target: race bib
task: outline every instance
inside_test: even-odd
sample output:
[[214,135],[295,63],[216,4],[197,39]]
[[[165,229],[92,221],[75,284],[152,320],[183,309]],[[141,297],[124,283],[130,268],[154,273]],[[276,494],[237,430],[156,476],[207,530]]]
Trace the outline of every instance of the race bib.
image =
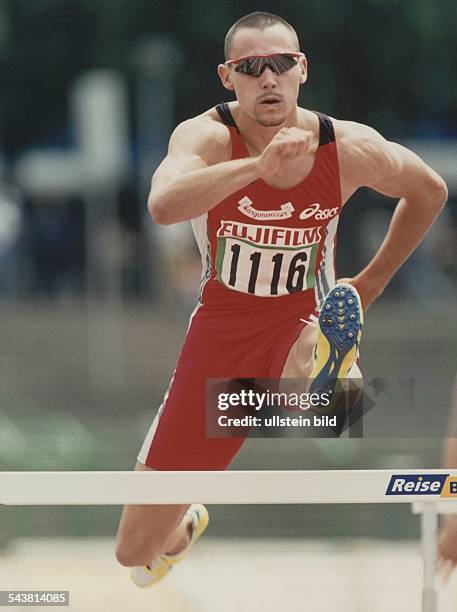
[[217,279],[227,287],[234,290],[259,296],[273,297],[285,295],[313,288],[315,283],[315,273],[317,254],[321,236],[319,228],[293,228],[253,225],[223,220],[217,234],[217,255],[216,259]]

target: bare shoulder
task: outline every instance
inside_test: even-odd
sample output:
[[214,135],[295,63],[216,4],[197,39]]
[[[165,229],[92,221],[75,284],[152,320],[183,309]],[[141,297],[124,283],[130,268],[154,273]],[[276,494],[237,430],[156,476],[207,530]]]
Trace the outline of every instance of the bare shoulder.
[[401,164],[401,156],[395,143],[388,141],[375,129],[367,125],[353,121],[334,120],[335,135],[338,151],[338,157],[340,165],[340,170],[343,176],[355,180],[359,185],[370,185],[385,176],[394,174],[400,170]]
[[358,141],[368,141],[376,140],[383,137],[375,129],[365,124],[352,121],[332,118],[332,121],[334,126],[337,142],[343,144],[354,143]]
[[376,130],[369,126],[356,122],[341,120],[333,120],[338,153],[342,191],[345,196],[349,197],[354,191],[363,186],[371,187],[385,194],[393,197],[400,196],[410,193],[416,189],[424,189],[424,184],[431,185],[434,189],[437,185],[444,192],[443,181],[423,160],[412,151],[398,143],[386,139]]
[[169,152],[174,155],[185,154],[197,155],[208,165],[213,164],[230,159],[231,149],[231,143],[230,134],[226,126],[219,120],[215,109],[209,109],[208,111],[181,123],[176,127],[170,139]]

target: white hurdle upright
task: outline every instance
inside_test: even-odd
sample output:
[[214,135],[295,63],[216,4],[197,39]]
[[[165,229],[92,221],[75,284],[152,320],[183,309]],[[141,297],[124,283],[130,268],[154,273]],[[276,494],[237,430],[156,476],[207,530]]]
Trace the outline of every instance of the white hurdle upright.
[[457,496],[445,498],[429,491],[418,493],[411,490],[387,494],[392,477],[413,476],[424,479],[428,476],[449,475],[449,470],[388,470],[325,470],[305,471],[301,470],[273,471],[176,471],[158,472],[92,471],[0,472],[0,504],[11,505],[98,505],[202,503],[211,504],[250,504],[379,503],[409,503],[413,505],[413,512],[421,514],[422,540],[424,564],[424,575],[422,605],[423,612],[437,612],[437,596],[435,580],[436,569],[437,513],[457,512]]
[[436,612],[437,608],[436,574],[438,531],[438,515],[443,514],[457,514],[457,498],[449,498],[444,501],[438,501],[416,502],[412,504],[412,510],[414,514],[421,514],[422,549],[424,568],[423,573],[424,577],[422,599],[422,608],[423,612]]

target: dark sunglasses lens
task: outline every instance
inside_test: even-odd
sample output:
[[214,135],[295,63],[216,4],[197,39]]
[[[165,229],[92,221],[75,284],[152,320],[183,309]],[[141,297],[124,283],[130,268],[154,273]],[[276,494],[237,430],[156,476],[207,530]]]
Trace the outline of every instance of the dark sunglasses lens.
[[259,75],[258,71],[260,66],[260,62],[261,58],[251,57],[253,58],[246,58],[236,65],[235,70],[237,72],[249,75]]
[[252,57],[244,59],[236,66],[235,71],[244,74],[256,76],[260,76],[267,66],[278,74],[280,74],[292,68],[297,62],[296,57],[288,54],[277,54],[272,56],[262,57]]
[[272,63],[276,72],[280,74],[290,69],[297,64],[297,59],[295,56],[284,54],[279,54],[270,58],[271,63]]

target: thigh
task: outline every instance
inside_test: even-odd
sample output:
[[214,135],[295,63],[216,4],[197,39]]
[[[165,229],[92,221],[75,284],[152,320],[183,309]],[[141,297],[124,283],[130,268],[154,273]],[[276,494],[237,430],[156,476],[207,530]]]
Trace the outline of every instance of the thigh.
[[227,467],[243,443],[245,438],[209,438],[206,431],[206,403],[207,381],[211,378],[230,378],[240,375],[240,363],[243,352],[241,347],[223,330],[220,334],[212,328],[208,330],[205,319],[201,323],[198,319],[193,321],[185,342],[173,377],[163,402],[151,426],[138,456],[138,461],[153,469],[162,470],[222,470]]
[[305,378],[311,374],[313,365],[313,353],[316,342],[317,334],[317,327],[310,324],[306,324],[301,331],[298,337],[290,349],[288,354],[282,371],[281,378]]

